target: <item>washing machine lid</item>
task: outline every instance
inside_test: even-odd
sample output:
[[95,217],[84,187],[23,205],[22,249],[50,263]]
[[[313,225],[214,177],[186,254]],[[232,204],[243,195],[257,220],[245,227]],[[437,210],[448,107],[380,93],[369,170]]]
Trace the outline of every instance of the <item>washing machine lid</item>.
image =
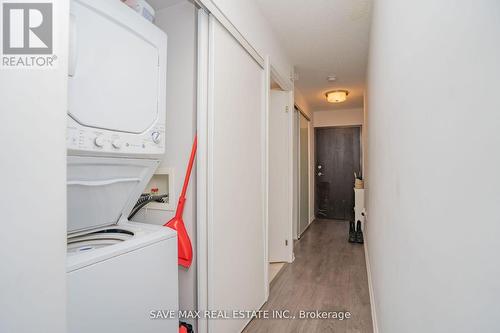
[[167,37],[162,31],[133,11],[120,1],[114,0],[72,0],[71,5],[69,75],[68,98],[68,115],[81,125],[94,128],[138,134],[145,132],[158,121],[161,90],[161,64],[166,62]]
[[68,156],[67,171],[67,231],[71,233],[114,224],[127,219],[130,213],[158,165],[158,160],[118,158],[87,157]]

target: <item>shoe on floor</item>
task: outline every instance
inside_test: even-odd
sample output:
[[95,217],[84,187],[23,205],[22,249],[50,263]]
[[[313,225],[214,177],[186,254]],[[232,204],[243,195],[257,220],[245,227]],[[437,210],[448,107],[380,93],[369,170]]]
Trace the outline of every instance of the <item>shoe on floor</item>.
[[354,221],[350,221],[349,226],[349,237],[348,239],[349,243],[355,243],[356,241],[356,234],[355,225]]
[[358,220],[357,222],[355,234],[355,242],[359,244],[363,244],[364,243],[364,239],[362,230],[361,225],[361,221]]

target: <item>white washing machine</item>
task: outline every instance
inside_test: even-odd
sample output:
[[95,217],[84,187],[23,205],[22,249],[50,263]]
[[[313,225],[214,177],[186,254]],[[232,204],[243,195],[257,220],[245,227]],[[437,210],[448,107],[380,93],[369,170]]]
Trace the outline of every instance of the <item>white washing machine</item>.
[[178,333],[178,320],[150,320],[150,311],[178,309],[177,235],[175,231],[165,227],[130,222],[127,217],[159,164],[164,152],[167,38],[164,33],[118,0],[73,0],[71,4],[71,15],[67,144],[68,151],[67,186],[68,241],[67,254],[67,286],[68,294],[67,313],[69,333]]

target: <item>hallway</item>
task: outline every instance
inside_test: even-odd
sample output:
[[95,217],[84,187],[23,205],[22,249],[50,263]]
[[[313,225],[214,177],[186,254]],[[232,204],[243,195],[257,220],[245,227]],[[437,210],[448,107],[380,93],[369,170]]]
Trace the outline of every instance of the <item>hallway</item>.
[[347,242],[348,223],[344,221],[320,220],[315,220],[295,246],[295,261],[285,266],[272,283],[268,302],[264,305],[263,310],[290,310],[292,315],[298,315],[301,310],[312,310],[346,312],[351,312],[351,318],[342,320],[323,319],[293,320],[280,319],[252,320],[244,331],[248,333],[259,332],[279,333],[302,332],[369,333],[373,332],[366,270],[363,246]]

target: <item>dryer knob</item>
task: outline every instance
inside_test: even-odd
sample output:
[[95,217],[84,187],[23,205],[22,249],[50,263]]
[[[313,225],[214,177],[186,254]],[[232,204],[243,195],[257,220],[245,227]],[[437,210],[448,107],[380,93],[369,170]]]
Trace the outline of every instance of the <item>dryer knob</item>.
[[152,139],[154,143],[158,144],[160,141],[161,134],[160,133],[155,131],[156,132],[152,132]]
[[95,146],[99,147],[103,147],[105,143],[104,137],[102,136],[97,136],[94,140],[94,142]]
[[113,140],[112,145],[112,146],[117,149],[121,148],[121,144],[122,145],[120,140],[117,139]]

